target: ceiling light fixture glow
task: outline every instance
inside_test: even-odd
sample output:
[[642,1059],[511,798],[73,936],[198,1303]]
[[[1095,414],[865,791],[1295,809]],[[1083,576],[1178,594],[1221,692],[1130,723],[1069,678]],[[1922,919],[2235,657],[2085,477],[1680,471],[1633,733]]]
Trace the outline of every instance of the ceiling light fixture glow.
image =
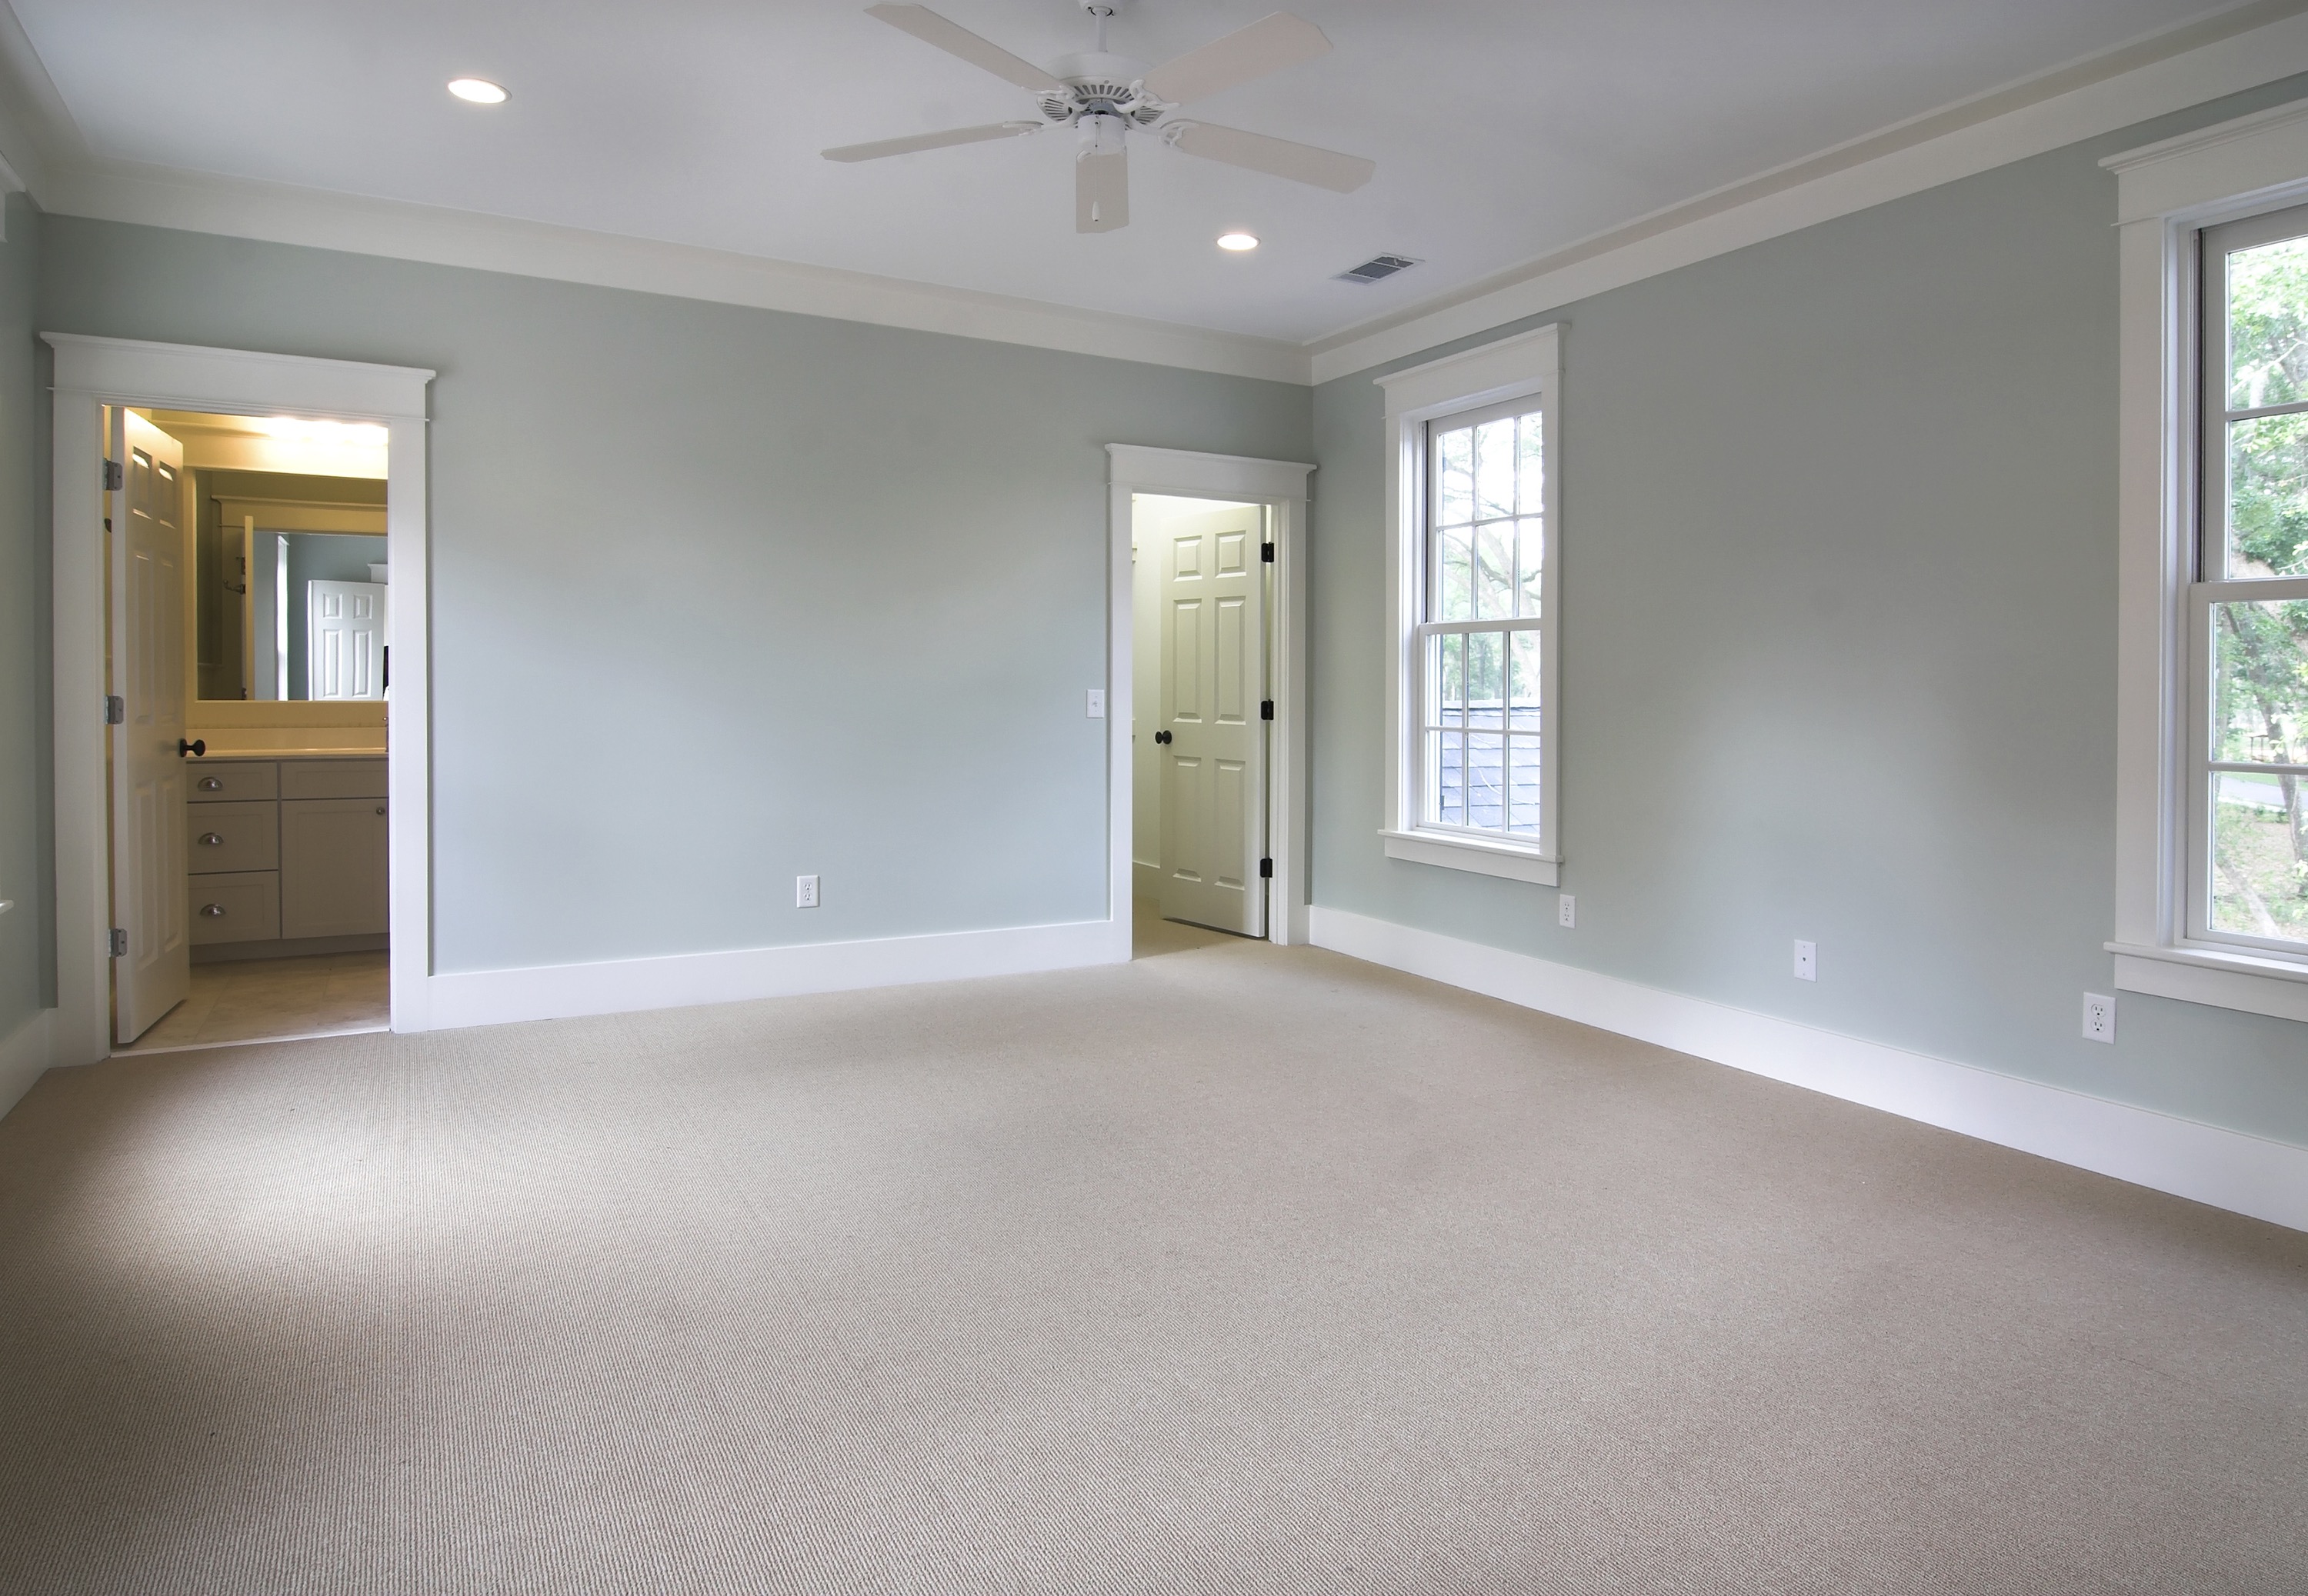
[[486,105],[502,104],[509,98],[507,90],[488,80],[467,77],[452,80],[447,85],[449,91],[459,99],[473,103]]
[[1236,231],[1220,235],[1215,242],[1220,249],[1236,253],[1241,253],[1255,250],[1261,242],[1256,236],[1244,232]]

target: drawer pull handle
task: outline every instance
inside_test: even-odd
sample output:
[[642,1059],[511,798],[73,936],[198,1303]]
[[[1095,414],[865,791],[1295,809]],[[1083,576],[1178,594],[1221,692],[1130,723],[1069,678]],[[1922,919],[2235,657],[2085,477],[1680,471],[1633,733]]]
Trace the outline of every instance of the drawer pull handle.
[[187,741],[180,738],[178,742],[178,751],[180,756],[204,757],[206,751],[205,739]]
[[198,790],[205,792],[215,792],[223,790],[223,783],[220,778],[213,777],[201,778],[196,785]]
[[222,845],[225,840],[220,834],[211,831],[201,835],[197,840],[202,845]]
[[199,913],[204,917],[215,918],[223,917],[228,914],[226,908],[220,904],[212,903],[203,905]]
[[384,816],[387,812],[387,807],[384,805],[377,805],[375,810],[375,813],[379,816]]

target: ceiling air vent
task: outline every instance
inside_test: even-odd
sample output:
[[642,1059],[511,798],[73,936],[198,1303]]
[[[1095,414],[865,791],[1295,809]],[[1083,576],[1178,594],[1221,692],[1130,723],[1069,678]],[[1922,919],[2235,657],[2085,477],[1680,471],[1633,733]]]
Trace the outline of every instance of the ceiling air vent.
[[1394,254],[1380,254],[1337,276],[1333,280],[1365,284],[1374,283],[1419,263],[1416,259]]

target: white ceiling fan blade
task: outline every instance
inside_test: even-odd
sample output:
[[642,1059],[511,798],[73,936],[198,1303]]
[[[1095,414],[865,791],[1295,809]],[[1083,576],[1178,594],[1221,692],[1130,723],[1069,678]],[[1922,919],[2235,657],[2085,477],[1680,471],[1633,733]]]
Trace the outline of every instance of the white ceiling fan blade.
[[1047,72],[962,28],[925,6],[907,4],[878,4],[866,7],[866,13],[1024,89],[1063,91],[1064,85]]
[[1042,124],[1015,121],[838,147],[822,151],[823,159],[844,162],[855,162],[1003,138],[1025,136],[1038,131]]
[[1077,160],[1077,233],[1110,232],[1128,225],[1127,155],[1119,150],[1110,153],[1081,155]]
[[1342,193],[1357,190],[1375,174],[1375,164],[1368,159],[1257,133],[1201,123],[1180,123],[1162,129],[1165,142],[1188,154]]
[[1278,13],[1153,69],[1144,80],[1145,89],[1155,98],[1174,105],[1190,102],[1328,53],[1333,47],[1318,27],[1289,13]]

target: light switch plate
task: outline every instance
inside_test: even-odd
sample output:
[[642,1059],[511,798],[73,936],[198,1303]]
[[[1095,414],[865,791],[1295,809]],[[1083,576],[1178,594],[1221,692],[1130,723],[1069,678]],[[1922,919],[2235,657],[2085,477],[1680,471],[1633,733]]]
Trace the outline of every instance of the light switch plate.
[[1797,979],[1812,982],[1817,982],[1817,950],[1815,942],[1798,940],[1794,942],[1793,973]]
[[797,876],[796,904],[797,908],[814,908],[819,905],[819,876],[813,874]]
[[1104,718],[1106,715],[1106,691],[1101,689],[1089,689],[1087,692],[1087,717],[1091,718]]

